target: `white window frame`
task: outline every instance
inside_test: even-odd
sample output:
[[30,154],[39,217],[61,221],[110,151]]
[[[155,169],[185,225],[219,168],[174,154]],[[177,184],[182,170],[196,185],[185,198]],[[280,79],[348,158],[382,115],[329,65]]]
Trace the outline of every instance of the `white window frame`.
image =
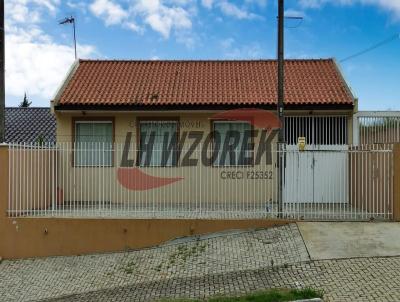
[[[78,134],[77,128],[78,124],[110,124],[112,129],[112,133],[114,130],[114,122],[110,120],[76,120],[74,123],[74,154],[73,158],[74,162],[74,167],[88,167],[86,168],[93,167],[93,168],[97,167],[101,168],[102,167],[113,167],[114,163],[114,153],[112,147],[109,151],[111,154],[111,160],[110,164],[104,164],[104,162],[100,164],[85,164],[77,163],[77,152],[79,152],[77,146],[77,132]],[[113,133],[112,134],[112,144],[114,143],[113,140],[114,140]]]

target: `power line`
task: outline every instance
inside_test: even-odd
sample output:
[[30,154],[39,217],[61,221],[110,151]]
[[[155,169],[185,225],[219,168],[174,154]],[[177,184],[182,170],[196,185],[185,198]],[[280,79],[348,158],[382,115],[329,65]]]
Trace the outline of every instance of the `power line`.
[[366,49],[349,56],[344,58],[340,60],[340,62],[344,62],[354,58],[362,55],[376,49],[389,43],[397,39],[400,39],[400,33],[397,33],[392,36]]

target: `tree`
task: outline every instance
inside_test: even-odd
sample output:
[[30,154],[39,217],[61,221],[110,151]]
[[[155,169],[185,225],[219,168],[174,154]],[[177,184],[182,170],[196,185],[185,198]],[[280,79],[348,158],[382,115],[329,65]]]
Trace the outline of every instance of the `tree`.
[[30,106],[32,102],[29,102],[28,98],[27,97],[26,93],[25,93],[23,101],[20,103],[19,107],[24,108],[30,107]]
[[44,145],[45,141],[45,139],[43,135],[41,134],[40,133],[36,140],[37,145],[42,146]]

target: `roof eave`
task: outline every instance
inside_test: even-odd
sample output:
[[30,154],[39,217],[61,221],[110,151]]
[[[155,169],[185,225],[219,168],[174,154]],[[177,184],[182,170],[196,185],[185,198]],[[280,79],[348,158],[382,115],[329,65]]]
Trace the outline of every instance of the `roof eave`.
[[54,107],[58,105],[59,100],[62,94],[72,78],[76,71],[79,66],[80,59],[77,60],[76,59],[69,69],[64,79],[61,83],[54,96],[51,101],[52,102]]
[[[104,110],[127,111],[168,111],[175,110],[173,111],[194,110],[192,111],[201,110],[227,110],[235,108],[257,108],[269,110],[276,110],[277,106],[274,104],[263,104],[253,105],[233,104],[229,105],[225,104],[191,105],[149,105],[78,105],[58,105],[53,108],[57,111],[100,111]],[[355,104],[351,103],[334,103],[326,104],[319,103],[321,104],[286,104],[284,109],[291,110],[352,110]]]
[[354,95],[350,85],[349,86],[348,82],[345,77],[341,67],[337,61],[336,58],[334,58],[332,59],[335,67],[338,72],[344,86],[352,98],[353,106],[358,98]]

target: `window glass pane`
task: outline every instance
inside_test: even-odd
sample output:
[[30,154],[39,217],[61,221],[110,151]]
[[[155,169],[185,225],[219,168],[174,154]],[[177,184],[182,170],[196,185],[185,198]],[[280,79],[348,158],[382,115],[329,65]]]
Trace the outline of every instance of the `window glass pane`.
[[[176,160],[174,152],[177,148],[176,144],[177,136],[177,123],[175,122],[154,121],[140,122],[140,166],[171,166],[176,165]],[[173,150],[169,153],[168,148],[171,143],[173,144]],[[165,158],[163,163],[163,154],[168,157]]]
[[[245,148],[244,143],[245,131],[251,131],[251,124],[244,122],[214,122],[214,130],[219,133],[221,140],[220,149],[218,153],[216,158],[215,165],[223,166],[238,165],[242,165],[245,163],[240,159],[244,160],[245,157],[250,157],[251,153],[251,149],[247,151],[241,159],[241,148]],[[229,140],[230,144],[234,144],[235,136],[239,135],[239,139],[238,143],[232,152],[226,152],[229,150],[224,150],[224,145],[226,140]]]
[[84,123],[76,122],[76,135],[75,139],[76,143],[76,151],[75,164],[78,166],[112,166],[112,123]]

